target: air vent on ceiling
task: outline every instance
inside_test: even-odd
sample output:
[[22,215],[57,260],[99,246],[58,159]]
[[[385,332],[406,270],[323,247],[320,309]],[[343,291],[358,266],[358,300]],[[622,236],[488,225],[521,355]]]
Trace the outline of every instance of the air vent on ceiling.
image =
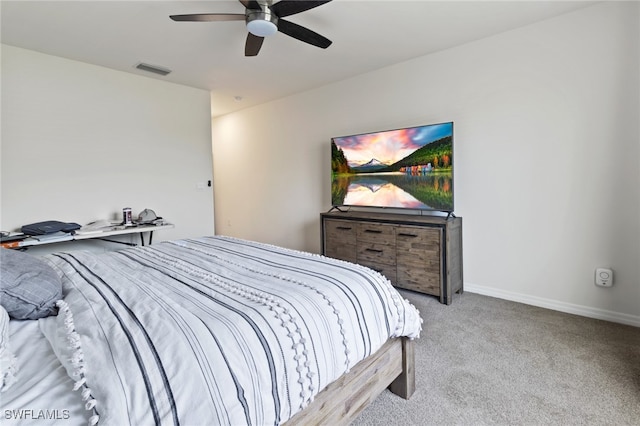
[[171,70],[154,65],[152,65],[144,63],[140,63],[135,67],[138,69],[149,72],[157,74],[164,76],[168,75],[171,71]]

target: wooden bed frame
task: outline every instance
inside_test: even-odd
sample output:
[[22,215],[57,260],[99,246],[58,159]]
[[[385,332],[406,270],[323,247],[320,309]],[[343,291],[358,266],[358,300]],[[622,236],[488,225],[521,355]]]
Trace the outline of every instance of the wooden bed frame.
[[408,400],[415,391],[414,342],[406,337],[390,339],[375,353],[356,364],[351,370],[326,387],[323,391],[319,393],[308,407],[285,422],[285,426],[302,425],[339,425],[348,424],[387,387],[394,393]]

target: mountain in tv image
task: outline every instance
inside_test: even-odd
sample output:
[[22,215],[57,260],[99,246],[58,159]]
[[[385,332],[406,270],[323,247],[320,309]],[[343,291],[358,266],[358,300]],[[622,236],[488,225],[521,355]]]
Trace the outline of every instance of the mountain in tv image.
[[332,202],[333,206],[346,205],[423,209],[453,211],[453,144],[452,123],[441,124],[337,138],[332,139]]
[[348,167],[355,173],[392,172],[403,171],[403,168],[410,167],[423,167],[427,171],[443,170],[451,166],[452,141],[452,137],[449,136],[433,142],[420,148],[398,161],[392,164],[386,164],[374,158],[366,163],[360,165],[354,164]]
[[363,164],[350,164],[349,167],[353,170],[358,173],[363,173],[380,171],[383,169],[387,169],[388,165],[374,158]]

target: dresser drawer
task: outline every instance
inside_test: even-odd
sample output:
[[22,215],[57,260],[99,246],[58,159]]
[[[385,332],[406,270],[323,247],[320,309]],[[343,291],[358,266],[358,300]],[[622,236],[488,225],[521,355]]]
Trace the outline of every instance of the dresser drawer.
[[384,244],[364,243],[360,242],[357,245],[357,262],[363,264],[366,262],[368,266],[372,264],[375,265],[379,264],[392,265],[396,265],[396,253],[395,246]]
[[358,264],[369,267],[369,268],[374,270],[385,276],[386,278],[390,280],[392,285],[394,285],[396,280],[396,269],[395,265],[391,265],[365,261],[358,261]]
[[324,220],[324,227],[325,236],[324,245],[324,255],[330,257],[353,262],[357,262],[356,241],[356,224],[350,221],[334,220]]
[[442,234],[442,229],[438,228],[432,228],[405,226],[398,226],[396,229],[396,244],[398,248],[398,251],[431,251],[439,253]]
[[357,240],[360,242],[367,242],[379,244],[384,244],[392,246],[395,246],[395,227],[389,224],[373,223],[362,222],[357,224]]
[[433,269],[439,270],[439,266],[441,262],[441,235],[442,231],[438,229],[416,229],[413,234],[403,233],[398,232],[396,243],[398,264],[402,264],[411,267]]

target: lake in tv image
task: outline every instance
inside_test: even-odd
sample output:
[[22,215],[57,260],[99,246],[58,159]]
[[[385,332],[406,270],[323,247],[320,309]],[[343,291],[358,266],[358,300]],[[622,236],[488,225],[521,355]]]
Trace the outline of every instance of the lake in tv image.
[[332,206],[363,206],[453,211],[453,122],[386,131],[332,138]]

